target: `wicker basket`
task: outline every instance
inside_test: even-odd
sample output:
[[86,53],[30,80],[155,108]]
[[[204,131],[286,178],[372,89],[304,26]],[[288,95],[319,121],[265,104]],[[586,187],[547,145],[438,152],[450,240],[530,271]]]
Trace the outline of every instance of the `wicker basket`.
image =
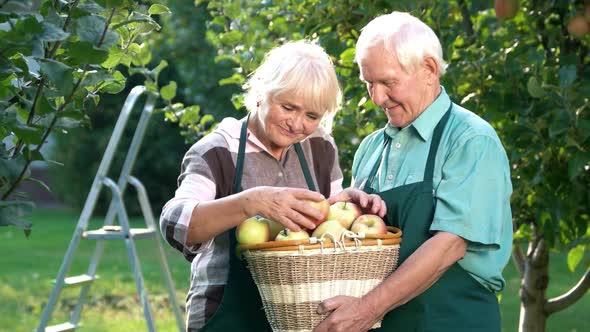
[[[401,237],[401,231],[393,227],[388,227],[390,233],[381,235],[365,235],[348,232],[343,235],[343,239],[337,240],[326,238],[318,239],[268,242],[254,245],[245,245],[241,247],[249,269],[258,288],[267,318],[274,332],[300,332],[313,330],[328,314],[319,315],[316,308],[323,300],[339,295],[361,297],[375,287],[397,267]],[[381,323],[377,322],[372,328],[379,328]]]

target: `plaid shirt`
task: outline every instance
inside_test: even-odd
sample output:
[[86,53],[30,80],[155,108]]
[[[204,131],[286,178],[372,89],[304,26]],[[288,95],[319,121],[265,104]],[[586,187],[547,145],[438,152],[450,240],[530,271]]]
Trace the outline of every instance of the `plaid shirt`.
[[[160,218],[161,231],[167,242],[182,253],[191,264],[191,276],[190,289],[187,296],[187,326],[189,331],[198,331],[216,311],[221,301],[229,270],[229,233],[225,232],[197,246],[190,247],[186,245],[187,229],[193,211],[201,201],[209,201],[230,195],[232,190],[242,121],[226,117],[212,133],[204,137],[192,146],[184,157],[178,182],[179,186],[174,196],[163,208]],[[276,160],[253,134],[248,132],[242,181],[242,189],[246,189],[258,186],[274,186],[308,188],[295,149],[290,147],[280,161]],[[321,193],[327,197],[342,190],[342,173],[338,164],[337,149],[331,136],[325,134],[321,127],[301,143],[305,155],[316,186]]]

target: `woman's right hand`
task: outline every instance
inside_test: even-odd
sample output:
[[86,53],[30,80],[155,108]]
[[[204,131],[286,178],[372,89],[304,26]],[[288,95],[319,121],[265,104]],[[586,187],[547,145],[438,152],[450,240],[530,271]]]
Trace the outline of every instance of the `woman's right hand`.
[[248,215],[260,215],[264,217],[278,222],[293,231],[299,231],[302,229],[314,229],[316,225],[313,220],[319,220],[322,216],[321,212],[310,205],[308,201],[320,201],[326,198],[320,193],[305,189],[297,188],[279,187],[261,186],[246,190],[248,193],[248,206],[246,207]]

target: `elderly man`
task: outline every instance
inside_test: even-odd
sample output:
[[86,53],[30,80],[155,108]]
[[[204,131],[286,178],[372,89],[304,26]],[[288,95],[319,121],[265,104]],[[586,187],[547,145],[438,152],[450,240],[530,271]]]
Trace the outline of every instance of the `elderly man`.
[[[395,12],[375,18],[363,29],[356,46],[356,59],[371,99],[386,112],[388,122],[386,126],[368,136],[360,145],[353,163],[353,186],[381,196],[387,207],[387,222],[403,230],[399,267],[376,288],[361,298],[339,296],[326,300],[318,308],[319,313],[332,312],[315,331],[365,331],[383,317],[381,331],[500,331],[500,314],[495,292],[502,290],[505,283],[501,273],[509,258],[512,240],[512,225],[509,201],[512,190],[506,153],[494,129],[480,117],[452,102],[439,81],[445,70],[440,42],[434,32],[423,22],[407,13]],[[331,202],[354,199],[356,189],[350,188],[331,198]]]

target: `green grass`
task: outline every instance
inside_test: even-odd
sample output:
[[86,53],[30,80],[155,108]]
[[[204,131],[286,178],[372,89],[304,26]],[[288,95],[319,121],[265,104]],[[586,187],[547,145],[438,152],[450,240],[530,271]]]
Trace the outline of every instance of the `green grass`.
[[[38,323],[42,310],[51,290],[51,282],[56,276],[78,219],[78,213],[70,211],[37,210],[33,216],[34,228],[28,240],[19,229],[8,227],[0,228],[0,289],[0,332],[32,331]],[[82,313],[82,327],[79,331],[147,331],[123,241],[109,241],[98,268],[99,280],[90,288],[90,295]],[[158,331],[177,331],[174,317],[168,302],[155,246],[149,241],[137,240],[137,245],[143,272]],[[590,296],[586,296],[570,308],[550,316],[546,331],[590,332]],[[502,295],[501,306],[503,321],[503,331],[516,331],[519,313],[518,290],[520,281],[511,263],[505,271],[507,286]],[[567,291],[578,279],[582,272],[579,268],[573,275],[567,270],[565,254],[554,254],[551,258],[551,267],[549,296],[553,297]],[[165,244],[168,259],[177,290],[178,300],[182,305],[189,285],[189,264],[176,252]],[[85,272],[94,248],[94,241],[82,240],[68,275],[81,274]],[[69,308],[75,303],[77,294],[76,289],[64,289],[58,301],[59,305],[53,316],[53,324],[67,321]],[[92,221],[89,228],[98,228],[102,221],[98,219]],[[139,227],[141,220],[132,220]]]
[[[56,276],[71,238],[79,216],[77,212],[68,211],[38,210],[31,218],[34,224],[33,231],[27,240],[22,231],[11,227],[0,228],[0,282],[0,331],[32,331],[38,323],[52,287],[52,281]],[[91,286],[87,303],[82,312],[82,331],[147,331],[141,304],[138,297],[124,241],[106,241],[105,249],[98,268],[100,279]],[[169,304],[166,290],[158,259],[156,246],[149,240],[136,240],[136,244],[145,282],[158,331],[177,331],[174,316]],[[189,284],[190,265],[181,255],[164,243],[166,253],[177,291],[177,297],[180,304],[184,306],[184,301]],[[51,324],[66,322],[69,317],[69,312],[77,300],[78,286],[62,290]],[[75,255],[68,276],[82,274],[86,272],[96,242],[91,240],[82,240]],[[92,219],[89,229],[99,228],[103,219]],[[143,221],[135,219],[130,222],[138,227],[142,227]]]

